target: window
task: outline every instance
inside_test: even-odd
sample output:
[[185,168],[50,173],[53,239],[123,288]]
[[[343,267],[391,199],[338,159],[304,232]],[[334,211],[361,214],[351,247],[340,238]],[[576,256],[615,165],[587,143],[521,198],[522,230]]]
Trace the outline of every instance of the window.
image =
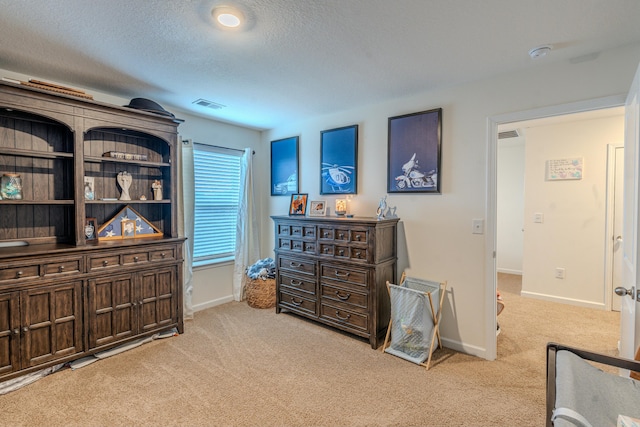
[[194,226],[194,250],[193,257],[194,265],[201,265],[212,262],[233,259],[235,250],[236,229],[240,187],[240,170],[242,151],[211,146],[195,143],[194,148],[195,211]]

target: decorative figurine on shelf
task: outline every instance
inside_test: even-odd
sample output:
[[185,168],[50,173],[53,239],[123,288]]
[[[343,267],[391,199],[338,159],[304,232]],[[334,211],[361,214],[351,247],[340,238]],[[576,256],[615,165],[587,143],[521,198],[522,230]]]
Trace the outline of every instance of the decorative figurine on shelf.
[[154,195],[154,200],[163,200],[162,197],[163,197],[162,192],[162,184],[159,180],[155,180],[152,185],[152,187]]
[[117,174],[117,181],[122,190],[119,200],[129,201],[131,198],[129,194],[129,189],[131,185],[132,181],[132,176],[128,172],[124,171]]
[[11,200],[22,200],[22,181],[20,175],[15,173],[6,173],[2,175],[0,188],[1,198]]
[[386,203],[387,196],[385,195],[380,201],[376,212],[378,221],[379,220],[381,220],[385,218],[385,212],[387,208],[387,201]]

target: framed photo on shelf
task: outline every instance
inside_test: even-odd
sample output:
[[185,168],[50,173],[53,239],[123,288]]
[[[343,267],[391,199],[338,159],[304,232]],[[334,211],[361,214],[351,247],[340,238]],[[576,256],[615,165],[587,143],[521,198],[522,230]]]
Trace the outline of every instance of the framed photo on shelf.
[[442,108],[388,118],[388,168],[387,189],[388,193],[426,193],[441,194],[440,180],[441,168],[441,144]]
[[291,199],[289,211],[289,216],[305,216],[306,214],[307,202],[308,194],[292,194]]
[[86,219],[85,217],[84,231],[85,239],[88,241],[95,240],[97,237],[97,222],[96,218],[91,217],[87,217]]
[[96,199],[95,188],[95,179],[94,177],[84,176],[84,196],[85,200],[98,200]]
[[308,215],[311,216],[325,216],[326,214],[326,201],[324,200],[319,200],[315,201],[310,201],[310,207],[309,205]]
[[271,196],[276,196],[289,195],[298,193],[298,167],[299,163],[298,154],[299,137],[295,136],[278,140],[271,141]]
[[357,159],[358,125],[350,126],[321,131],[321,144],[320,167],[321,171],[320,184],[320,194],[357,194]]
[[124,239],[130,238],[134,238],[135,237],[136,227],[136,220],[134,219],[125,219],[121,221],[122,237]]

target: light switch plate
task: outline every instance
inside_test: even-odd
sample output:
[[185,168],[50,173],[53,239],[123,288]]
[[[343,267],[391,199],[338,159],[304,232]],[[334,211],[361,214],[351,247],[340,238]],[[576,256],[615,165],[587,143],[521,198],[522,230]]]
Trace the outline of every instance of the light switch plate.
[[475,234],[483,234],[484,232],[484,219],[473,219],[472,222],[472,233]]

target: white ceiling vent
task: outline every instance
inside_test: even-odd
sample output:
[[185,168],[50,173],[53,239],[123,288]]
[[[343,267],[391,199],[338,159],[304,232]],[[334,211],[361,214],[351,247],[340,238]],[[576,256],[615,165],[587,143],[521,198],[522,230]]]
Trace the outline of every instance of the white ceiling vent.
[[513,130],[501,132],[498,133],[498,139],[502,139],[513,138],[519,137],[520,135],[517,129],[515,129]]
[[209,101],[201,98],[194,101],[193,100],[192,104],[216,110],[223,108],[227,106],[211,101]]

